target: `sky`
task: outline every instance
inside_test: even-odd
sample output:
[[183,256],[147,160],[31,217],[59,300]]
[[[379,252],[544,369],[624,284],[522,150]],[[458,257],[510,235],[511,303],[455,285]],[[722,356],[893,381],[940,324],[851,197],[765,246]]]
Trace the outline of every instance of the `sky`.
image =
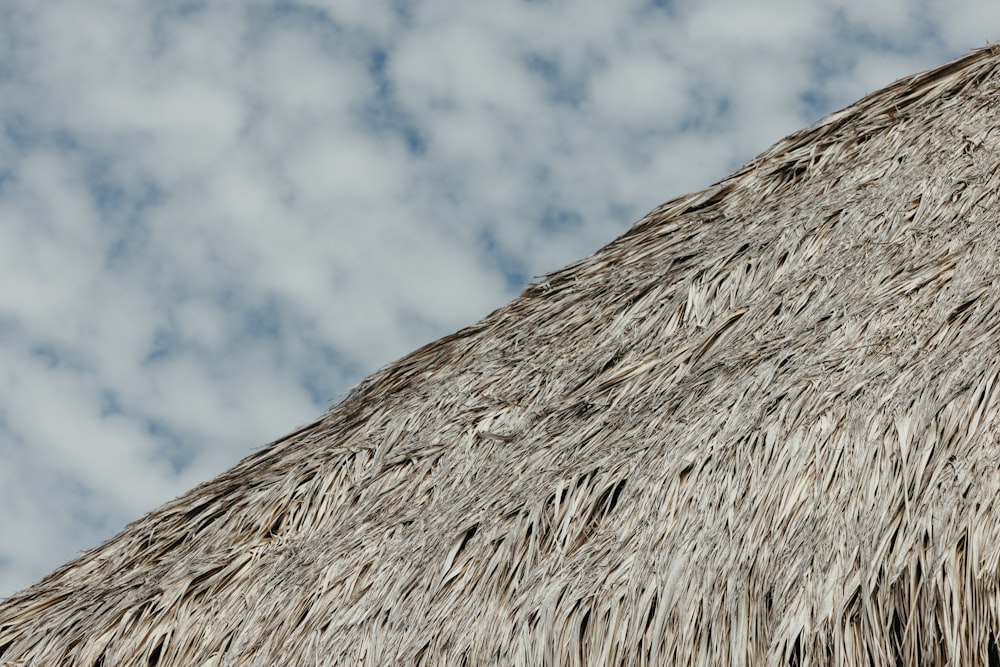
[[365,376],[429,341],[471,324],[517,295],[532,280],[595,251],[661,202],[716,182],[780,139],[902,76],[930,68],[1000,39],[1000,5],[993,0],[493,0],[487,3],[423,0],[260,1],[256,0],[8,0],[0,4],[0,512],[0,598],[10,595],[152,510],[325,411]]

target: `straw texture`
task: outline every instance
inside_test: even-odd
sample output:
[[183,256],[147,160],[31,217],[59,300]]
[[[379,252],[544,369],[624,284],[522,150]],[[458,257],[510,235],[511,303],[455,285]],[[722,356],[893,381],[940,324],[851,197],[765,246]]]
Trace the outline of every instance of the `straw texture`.
[[1000,660],[1000,401],[1000,50],[989,46],[934,71],[904,79],[789,137],[726,179],[702,191],[667,202],[591,257],[551,274],[477,324],[423,347],[371,376],[324,416],[157,510],[0,605],[0,665],[715,665],[983,665]]

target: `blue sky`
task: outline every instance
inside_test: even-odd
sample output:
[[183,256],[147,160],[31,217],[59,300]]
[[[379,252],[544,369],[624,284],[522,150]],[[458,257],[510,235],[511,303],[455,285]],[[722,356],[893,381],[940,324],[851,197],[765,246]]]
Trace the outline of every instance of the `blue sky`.
[[318,416],[361,378],[418,346],[469,324],[515,296],[529,280],[595,251],[660,202],[715,182],[783,136],[902,76],[938,65],[999,38],[1000,4],[987,0],[759,0],[597,1],[497,0],[490,2],[336,0],[300,2],[128,0],[11,0],[0,6],[0,487],[0,597],[11,594],[153,508],[234,464],[254,449]]

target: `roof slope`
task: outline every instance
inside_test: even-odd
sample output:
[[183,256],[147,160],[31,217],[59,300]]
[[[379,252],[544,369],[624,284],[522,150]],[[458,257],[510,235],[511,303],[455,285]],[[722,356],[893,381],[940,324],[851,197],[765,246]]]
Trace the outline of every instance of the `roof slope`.
[[900,81],[782,141],[728,178],[702,191],[667,202],[595,255],[550,275],[479,323],[428,345],[373,375],[329,413],[153,513],[0,605],[0,664],[153,665],[366,665],[983,664],[997,657],[1000,626],[1000,285],[1000,50],[990,47],[930,72]]

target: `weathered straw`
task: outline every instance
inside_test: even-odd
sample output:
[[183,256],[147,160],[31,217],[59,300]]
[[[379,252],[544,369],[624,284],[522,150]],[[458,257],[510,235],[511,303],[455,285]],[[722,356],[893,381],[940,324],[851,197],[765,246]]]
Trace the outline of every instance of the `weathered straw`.
[[0,604],[0,665],[808,665],[982,665],[997,659],[1000,618],[1000,285],[1000,49],[989,47],[928,73],[904,79],[789,137],[717,185],[664,204],[595,255],[548,276],[484,320],[416,351],[370,377],[326,415],[126,528],[121,534]]

